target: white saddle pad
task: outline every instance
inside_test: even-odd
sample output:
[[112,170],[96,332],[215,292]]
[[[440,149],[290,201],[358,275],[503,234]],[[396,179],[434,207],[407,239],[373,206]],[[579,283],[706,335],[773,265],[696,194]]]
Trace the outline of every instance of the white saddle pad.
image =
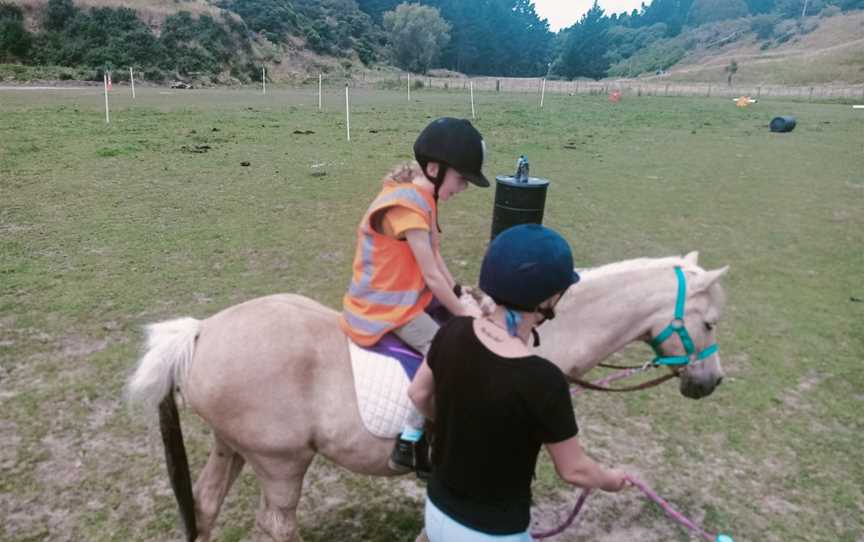
[[356,393],[361,417],[367,430],[376,436],[384,438],[394,438],[399,435],[406,424],[411,420],[414,426],[423,420],[406,394],[410,381],[399,361],[391,357],[365,350],[349,340],[349,348]]

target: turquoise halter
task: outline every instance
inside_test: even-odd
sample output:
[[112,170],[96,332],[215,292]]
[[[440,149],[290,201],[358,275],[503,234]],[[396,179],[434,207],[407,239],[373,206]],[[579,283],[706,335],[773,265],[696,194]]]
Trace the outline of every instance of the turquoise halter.
[[[678,289],[674,317],[671,323],[649,343],[656,355],[651,364],[655,366],[687,366],[692,362],[701,361],[718,352],[719,348],[716,342],[704,348],[701,352],[697,352],[684,323],[684,312],[686,296],[686,279],[681,267],[676,266],[675,270],[678,282]],[[678,335],[685,349],[686,355],[680,356],[664,356],[659,346],[674,334]]]

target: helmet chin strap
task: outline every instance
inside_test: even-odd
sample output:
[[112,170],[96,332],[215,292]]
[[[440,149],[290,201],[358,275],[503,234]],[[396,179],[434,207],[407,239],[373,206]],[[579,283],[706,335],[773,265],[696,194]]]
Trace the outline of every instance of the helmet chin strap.
[[554,319],[556,315],[555,312],[554,307],[538,307],[537,311],[543,318],[532,329],[533,340],[534,342],[533,347],[540,347],[540,339],[539,332],[535,329],[547,321]]
[[549,320],[553,320],[556,315],[554,307],[539,307],[536,312],[540,313],[544,318],[538,322],[537,326],[542,324]]
[[[427,171],[428,161],[422,168],[424,174],[429,181],[433,183],[434,187],[433,198],[437,207],[439,196],[439,190],[442,185],[448,169],[447,165],[437,161],[438,167],[438,171],[435,177],[431,177]],[[436,213],[436,226],[440,234],[442,231],[438,218],[437,211]]]

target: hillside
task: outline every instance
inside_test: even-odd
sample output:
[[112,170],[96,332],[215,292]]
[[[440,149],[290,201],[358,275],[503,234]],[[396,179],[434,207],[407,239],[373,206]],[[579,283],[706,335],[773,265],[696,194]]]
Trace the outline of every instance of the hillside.
[[[727,68],[733,60],[738,64],[733,81],[744,84],[772,84],[795,85],[820,84],[864,84],[864,11],[853,11],[828,17],[808,17],[800,21],[783,21],[777,24],[771,37],[760,39],[752,29],[753,17],[715,25],[707,36],[727,36],[738,32],[735,38],[725,42],[715,39],[706,39],[706,29],[692,29],[675,38],[677,42],[691,44],[683,58],[660,75],[647,74],[640,78],[651,79],[726,83],[728,75]],[[647,55],[649,50],[640,54]]]
[[[74,5],[81,9],[106,7],[115,8],[127,8],[134,9],[140,20],[155,30],[160,30],[168,16],[176,14],[181,11],[186,11],[196,16],[207,13],[214,17],[221,18],[227,15],[225,11],[204,0],[75,0]],[[7,3],[21,7],[25,14],[26,27],[33,32],[41,29],[44,17],[47,10],[48,0],[12,0]]]
[[216,83],[245,82],[259,78],[262,64],[271,68],[268,72],[274,79],[299,78],[322,71],[353,72],[371,67],[389,69],[389,64],[417,72],[440,67],[473,75],[494,74],[514,77],[537,76],[547,73],[554,35],[529,0],[422,0],[422,4],[403,5],[396,0],[0,0],[0,78],[11,75],[15,79],[42,78],[53,72],[63,78],[99,79],[103,70],[126,70],[130,65],[144,72],[147,79],[183,78]]
[[[790,85],[864,83],[864,0],[808,0],[808,16],[801,17],[800,0],[654,0],[629,13],[607,13],[597,3],[575,24],[554,34],[529,0],[418,0],[424,5],[400,6],[401,0],[0,0],[0,79],[101,79],[104,69],[125,73],[132,66],[152,82],[180,78],[204,84],[226,84],[259,81],[264,65],[271,81],[302,81],[321,72],[343,76],[369,69],[425,71],[439,67],[471,76],[642,79],[708,82],[729,82]],[[404,24],[396,31],[395,19]]]
[[341,71],[377,62],[383,55],[381,31],[353,0],[54,0],[0,0],[0,62],[9,63],[0,70],[0,78],[26,79],[41,78],[78,79],[101,79],[102,70],[115,70],[121,80],[130,66],[140,70],[146,79],[155,81],[178,78],[193,79],[202,84],[260,81],[261,66],[268,66],[269,78],[279,80],[304,78],[310,73]]

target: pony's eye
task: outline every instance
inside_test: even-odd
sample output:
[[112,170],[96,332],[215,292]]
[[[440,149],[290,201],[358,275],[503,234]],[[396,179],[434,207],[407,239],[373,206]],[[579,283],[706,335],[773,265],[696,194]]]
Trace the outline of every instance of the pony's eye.
[[715,323],[709,322],[705,322],[705,324],[704,324],[707,331],[710,331],[714,329],[715,325]]

